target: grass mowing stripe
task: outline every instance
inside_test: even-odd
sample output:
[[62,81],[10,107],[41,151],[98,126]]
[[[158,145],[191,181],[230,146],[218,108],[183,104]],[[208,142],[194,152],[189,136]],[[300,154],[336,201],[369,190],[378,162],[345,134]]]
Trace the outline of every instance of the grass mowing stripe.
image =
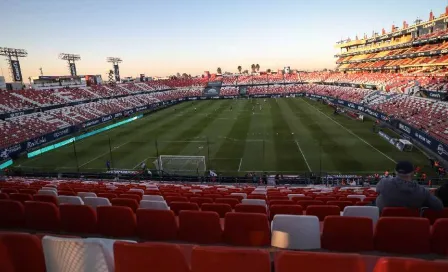
[[[214,121],[216,117],[220,115],[224,110],[228,108],[232,102],[231,100],[223,100],[218,102],[222,104],[210,114],[206,115],[201,118],[197,118],[192,126],[188,129],[177,135],[173,140],[178,141],[194,138],[201,134],[202,131],[206,129],[208,125]],[[171,155],[179,154],[185,146],[185,143],[180,142],[176,144],[173,141],[168,147],[163,149],[160,154],[165,155],[173,154]],[[207,111],[208,109],[211,107],[207,107]]]
[[349,133],[356,137],[357,138],[361,141],[383,155],[384,156],[391,161],[395,163],[398,163],[393,159],[391,158],[387,155],[372,145],[366,141],[350,130],[345,127],[341,124],[330,117],[326,114],[315,107],[303,99],[303,101],[320,113],[341,127]]
[[299,154],[298,157],[298,150],[296,145],[294,136],[291,131],[289,126],[283,115],[277,100],[272,98],[269,102],[270,106],[270,110],[272,117],[272,131],[275,135],[273,138],[274,149],[276,154],[276,169],[280,171],[294,170],[296,167],[296,165],[303,165],[303,161]]
[[[244,154],[245,140],[247,136],[249,129],[249,125],[252,118],[252,114],[246,111],[242,110],[238,114],[236,120],[228,134],[225,137],[225,139],[215,155],[215,158],[241,158]],[[243,100],[242,108],[249,107],[249,100]]]
[[[363,165],[359,162],[357,157],[354,156],[352,152],[349,152],[348,147],[343,145],[339,142],[334,140],[334,135],[329,130],[321,128],[321,124],[325,124],[325,121],[319,119],[316,115],[311,112],[306,110],[303,106],[302,100],[288,100],[287,104],[298,118],[300,118],[308,130],[312,134],[314,139],[318,140],[321,144],[322,151],[329,155],[331,159],[331,163],[334,164],[338,171],[343,172],[348,166],[353,169],[363,169]],[[293,103],[299,101],[299,104]]]

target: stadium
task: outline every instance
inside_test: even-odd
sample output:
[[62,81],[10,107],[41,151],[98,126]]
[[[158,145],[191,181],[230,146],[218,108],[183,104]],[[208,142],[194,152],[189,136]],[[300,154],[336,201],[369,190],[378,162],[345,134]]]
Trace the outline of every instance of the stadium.
[[[380,32],[335,42],[336,69],[307,71],[286,66],[280,69],[263,71],[257,63],[246,70],[235,64],[235,72],[207,71],[194,77],[186,73],[160,78],[150,76],[124,77],[120,76],[121,57],[104,57],[112,68],[104,80],[100,72],[82,75],[77,67],[82,55],[61,52],[58,58],[66,63],[70,75],[43,75],[24,78],[20,61],[28,57],[27,49],[0,47],[11,74],[11,83],[0,77],[0,272],[105,271],[165,271],[169,272],[246,271],[350,271],[363,272],[448,271],[448,205],[442,194],[448,184],[446,173],[448,161],[448,8],[438,17],[431,10],[428,20],[419,19],[410,26],[407,22]],[[405,173],[427,198],[423,205],[379,205],[386,195],[384,183],[401,178],[408,161],[412,168]]]

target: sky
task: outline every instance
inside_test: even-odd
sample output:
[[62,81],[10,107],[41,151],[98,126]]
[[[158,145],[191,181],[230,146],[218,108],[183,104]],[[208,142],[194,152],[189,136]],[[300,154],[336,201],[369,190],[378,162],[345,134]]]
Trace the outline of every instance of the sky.
[[[22,48],[28,50],[28,57],[21,59],[22,77],[38,76],[41,66],[45,75],[68,75],[69,71],[65,62],[57,58],[60,53],[80,54],[81,59],[77,64],[78,74],[102,74],[104,80],[108,70],[112,68],[106,61],[106,57],[120,57],[123,61],[120,65],[121,77],[130,76],[135,77],[142,73],[148,76],[166,76],[181,73],[198,75],[207,70],[214,74],[219,66],[223,71],[236,72],[238,64],[249,70],[251,63],[260,64],[261,70],[277,70],[289,65],[293,69],[307,70],[330,69],[335,68],[335,43],[341,39],[362,37],[365,32],[370,36],[373,30],[380,33],[383,27],[389,32],[393,23],[401,27],[404,19],[411,25],[418,16],[426,22],[432,9],[436,17],[445,12],[447,0],[259,0],[227,0],[221,1],[207,0],[106,0],[0,0],[0,47]],[[0,73],[10,80],[7,61],[0,58]]]

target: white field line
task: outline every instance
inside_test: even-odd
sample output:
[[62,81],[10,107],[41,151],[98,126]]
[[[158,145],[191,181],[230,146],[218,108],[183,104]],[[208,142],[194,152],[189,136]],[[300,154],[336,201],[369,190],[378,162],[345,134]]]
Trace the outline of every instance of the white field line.
[[240,158],[239,167],[238,168],[238,172],[240,172],[243,158]]
[[[105,152],[95,157],[83,164],[79,166],[80,168],[100,158],[110,153],[110,151],[106,151],[108,152]],[[129,141],[112,148],[112,152],[113,151],[129,143]]]
[[138,167],[144,162],[145,162],[150,158],[157,158],[153,156],[150,156],[146,158],[134,166],[132,169],[134,169]]
[[312,170],[306,158],[306,157],[303,152],[298,141],[296,140],[295,142],[299,150],[302,155],[302,157],[303,157],[306,164],[309,170],[309,172],[312,172]]
[[343,125],[336,121],[335,120],[312,105],[304,99],[301,99],[311,107],[323,115],[327,118],[334,122],[334,123],[338,125],[351,134],[356,137],[367,145],[369,146],[381,154],[388,159],[396,164],[397,162],[381,151],[376,148],[353,132],[345,127]]

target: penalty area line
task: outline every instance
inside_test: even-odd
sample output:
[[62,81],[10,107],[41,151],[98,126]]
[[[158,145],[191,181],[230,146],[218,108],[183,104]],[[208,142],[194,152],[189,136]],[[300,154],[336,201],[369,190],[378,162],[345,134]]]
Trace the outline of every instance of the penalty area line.
[[241,170],[241,169],[243,158],[240,158],[239,167],[238,168],[238,172],[242,171]]
[[298,141],[296,140],[295,142],[300,152],[301,153],[304,160],[308,168],[309,172],[312,172],[312,170],[302,150]]

